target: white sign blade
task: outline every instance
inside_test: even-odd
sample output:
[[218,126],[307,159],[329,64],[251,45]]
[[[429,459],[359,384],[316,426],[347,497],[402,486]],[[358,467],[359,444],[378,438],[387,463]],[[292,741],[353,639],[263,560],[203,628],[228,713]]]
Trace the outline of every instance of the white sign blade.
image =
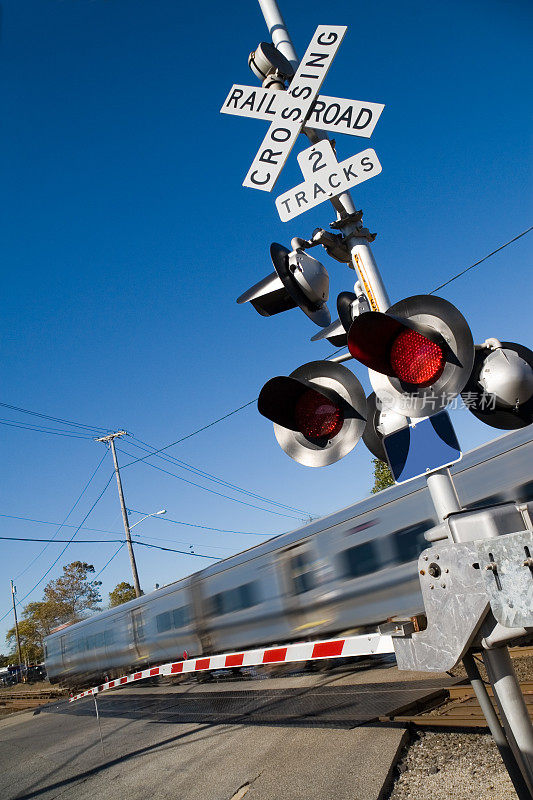
[[367,138],[370,138],[385,106],[383,104],[350,100],[320,95],[315,102],[307,119],[305,125],[312,128]]
[[284,95],[283,92],[257,87],[235,84],[231,89],[220,111],[223,113],[272,121],[279,106],[279,95]]
[[[367,138],[371,136],[384,108],[383,104],[332,97],[319,95],[312,106],[305,123],[308,127]],[[234,84],[231,89],[221,109],[221,113],[270,121],[271,122],[290,95],[286,92],[245,85]]]
[[306,117],[318,93],[329,68],[347,30],[346,26],[318,26],[287,92],[283,94],[283,101],[279,108],[276,120],[273,121],[242,185],[266,191],[271,191],[302,128]]
[[377,175],[383,170],[374,150],[370,148],[334,165],[333,170],[328,163],[325,169],[321,169],[321,161],[310,152],[318,146],[316,145],[300,154],[301,156],[308,152],[315,162],[313,172],[315,178],[304,182],[278,197],[275,202],[281,221],[288,221],[327,200]]

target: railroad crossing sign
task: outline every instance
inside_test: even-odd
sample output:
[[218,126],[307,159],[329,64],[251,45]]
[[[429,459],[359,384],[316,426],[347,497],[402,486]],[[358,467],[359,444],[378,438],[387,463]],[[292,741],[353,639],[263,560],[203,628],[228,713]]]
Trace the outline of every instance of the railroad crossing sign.
[[323,140],[298,154],[297,158],[304,177],[304,182],[281,195],[275,201],[281,221],[287,221],[323,202],[378,174],[383,170],[374,150],[370,148],[339,163],[336,158],[331,142],[327,140]]
[[377,103],[367,103],[317,95],[346,32],[346,26],[335,26],[321,25],[317,29],[292,80],[288,92],[238,85],[234,84],[220,112],[269,120],[270,127],[242,185],[265,191],[271,191],[299,134],[306,123],[326,130],[366,137],[371,135],[384,107]]
[[[312,106],[305,125],[322,130],[368,138],[370,137],[384,108],[383,104],[359,101],[319,95]],[[274,117],[279,116],[287,103],[288,92],[251,86],[235,84],[231,89],[221,109],[221,113],[264,120],[272,122]]]

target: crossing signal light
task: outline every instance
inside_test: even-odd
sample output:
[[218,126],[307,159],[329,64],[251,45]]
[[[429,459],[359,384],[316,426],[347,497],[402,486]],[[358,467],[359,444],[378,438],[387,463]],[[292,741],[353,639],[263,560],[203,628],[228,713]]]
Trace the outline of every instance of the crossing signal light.
[[529,348],[513,342],[499,342],[495,341],[495,345],[483,346],[476,350],[472,373],[462,393],[463,400],[468,409],[480,420],[493,427],[500,429],[518,429],[533,423],[533,353]]
[[261,390],[258,400],[258,409],[261,414],[273,422],[275,435],[280,446],[291,458],[307,466],[317,467],[332,464],[351,452],[363,434],[366,420],[366,401],[363,388],[353,373],[341,365],[325,361],[314,361],[299,367],[288,376],[280,376],[270,379]]
[[405,416],[416,418],[428,416],[437,413],[463,389],[471,374],[474,358],[474,345],[470,329],[463,315],[448,301],[428,295],[417,295],[405,299],[391,306],[386,313],[370,311],[357,316],[353,321],[348,332],[347,343],[351,355],[369,368],[369,376],[373,389],[383,406]]
[[270,249],[271,257],[275,271],[256,284],[238,298],[237,303],[251,302],[254,308],[263,316],[271,316],[298,307],[318,326],[325,327],[330,324],[331,318],[327,305],[329,294],[329,276],[324,266],[316,259],[299,249],[290,251],[282,245],[273,242]]

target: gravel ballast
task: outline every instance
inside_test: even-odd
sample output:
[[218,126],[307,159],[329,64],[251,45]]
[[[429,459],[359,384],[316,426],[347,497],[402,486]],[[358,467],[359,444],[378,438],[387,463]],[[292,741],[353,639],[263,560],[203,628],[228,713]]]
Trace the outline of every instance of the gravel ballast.
[[408,746],[396,769],[397,775],[388,800],[474,800],[516,800],[517,796],[498,751],[490,734],[434,732],[421,732]]

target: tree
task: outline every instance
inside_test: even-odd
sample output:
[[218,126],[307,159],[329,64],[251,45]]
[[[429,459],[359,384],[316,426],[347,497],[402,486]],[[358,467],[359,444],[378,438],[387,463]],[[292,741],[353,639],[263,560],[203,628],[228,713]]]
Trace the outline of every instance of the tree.
[[115,607],[135,598],[136,596],[135,589],[129,582],[121,581],[109,594],[109,604],[110,608]]
[[98,588],[102,583],[98,581],[88,581],[88,575],[95,572],[94,566],[85,562],[75,561],[63,567],[63,575],[49,583],[44,590],[44,602],[51,604],[57,614],[56,625],[69,621],[78,621],[83,612],[89,610],[98,610],[98,603],[102,601]]
[[[31,663],[40,663],[43,659],[43,642],[42,637],[32,619],[22,618],[18,624],[22,658]],[[10,663],[18,663],[18,657],[15,626],[6,633],[6,641],[13,648],[13,653],[10,659]]]
[[387,464],[379,459],[372,459],[374,466],[374,485],[370,492],[374,494],[394,485],[394,480],[391,472]]
[[[75,561],[63,567],[63,575],[47,584],[44,590],[44,600],[35,602],[31,602],[25,606],[19,624],[19,632],[23,657],[32,662],[43,660],[43,640],[55,627],[68,622],[75,622],[81,619],[85,611],[98,609],[98,604],[101,600],[98,588],[102,582],[88,580],[88,575],[95,571],[93,566],[84,562]],[[13,649],[12,661],[19,661],[16,652],[16,634],[14,626],[6,633],[6,641]]]

